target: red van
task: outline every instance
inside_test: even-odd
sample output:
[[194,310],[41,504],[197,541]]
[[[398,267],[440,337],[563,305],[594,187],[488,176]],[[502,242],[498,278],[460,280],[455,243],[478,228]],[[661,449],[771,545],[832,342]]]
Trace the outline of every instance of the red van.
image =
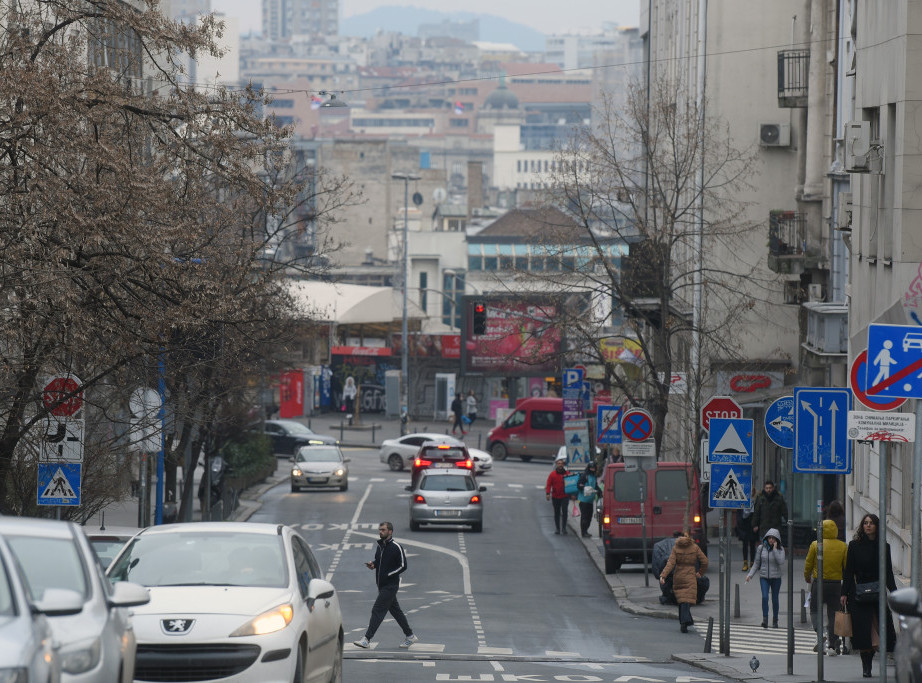
[[550,397],[533,397],[523,399],[518,402],[514,411],[499,425],[490,430],[487,436],[487,448],[495,459],[503,460],[510,455],[517,455],[526,463],[534,457],[551,459],[555,457],[560,447],[565,444],[565,436],[563,426],[563,399]]
[[704,522],[700,504],[698,472],[690,463],[674,462],[657,462],[655,469],[626,471],[624,462],[607,464],[603,473],[604,490],[599,513],[599,534],[603,542],[606,573],[615,573],[624,562],[643,563],[643,543],[641,509],[641,484],[646,477],[646,498],[644,508],[646,527],[648,562],[652,556],[653,543],[673,536],[673,532],[688,528],[694,540],[701,546],[704,534]]

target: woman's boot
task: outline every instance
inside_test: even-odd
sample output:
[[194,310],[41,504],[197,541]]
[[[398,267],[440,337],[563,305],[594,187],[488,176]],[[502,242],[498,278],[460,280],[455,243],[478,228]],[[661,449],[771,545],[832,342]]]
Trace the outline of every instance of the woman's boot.
[[872,668],[873,651],[861,651],[860,654],[862,663],[863,671],[863,677],[868,678],[873,677],[871,672]]

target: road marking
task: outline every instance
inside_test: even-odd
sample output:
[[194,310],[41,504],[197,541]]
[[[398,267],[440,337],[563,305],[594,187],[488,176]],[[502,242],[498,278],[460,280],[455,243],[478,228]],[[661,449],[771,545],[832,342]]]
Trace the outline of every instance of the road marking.
[[[337,549],[327,571],[326,580],[332,582],[332,578],[338,565],[346,546],[348,545],[350,536],[354,533],[361,533],[354,530],[362,511],[364,505],[370,495],[373,485],[369,483],[362,497],[357,505],[349,527],[344,534],[341,547]],[[369,534],[363,534],[361,535],[372,536]],[[375,537],[376,542],[379,537]]]
[[[437,545],[411,540],[401,537],[400,542],[403,546],[417,547],[445,554],[455,558],[461,566],[463,579],[463,590],[465,594],[472,594],[472,588],[469,564],[467,559],[464,555],[457,551],[451,550]],[[378,536],[359,531],[353,531],[352,533],[361,536],[378,539]],[[360,505],[364,502],[364,498]]]

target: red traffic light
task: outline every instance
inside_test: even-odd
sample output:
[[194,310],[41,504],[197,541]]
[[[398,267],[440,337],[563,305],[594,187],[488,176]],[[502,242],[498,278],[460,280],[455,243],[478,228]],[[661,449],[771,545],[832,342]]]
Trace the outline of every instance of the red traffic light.
[[474,307],[474,312],[480,314],[481,314],[485,312],[485,305],[482,303],[476,303]]

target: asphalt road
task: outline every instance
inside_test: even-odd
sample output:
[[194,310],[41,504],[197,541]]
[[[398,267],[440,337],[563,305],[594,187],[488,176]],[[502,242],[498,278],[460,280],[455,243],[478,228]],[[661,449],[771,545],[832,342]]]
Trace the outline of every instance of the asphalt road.
[[[691,636],[680,634],[673,622],[627,614],[619,609],[608,587],[575,535],[554,536],[551,505],[544,500],[543,487],[550,464],[510,460],[494,463],[494,471],[479,478],[486,487],[484,532],[452,527],[408,530],[408,472],[390,472],[374,450],[346,449],[351,462],[349,491],[323,490],[292,493],[287,482],[267,491],[251,521],[287,523],[301,530],[340,594],[347,643],[343,678],[348,682],[386,681],[722,681],[729,680],[671,660],[671,652],[689,651]],[[405,651],[396,647],[404,636],[391,618],[386,619],[366,651],[350,644],[364,633],[375,594],[372,572],[363,566],[372,556],[379,521],[393,521],[396,537],[407,549],[409,570],[404,575],[399,600],[420,642]]]

